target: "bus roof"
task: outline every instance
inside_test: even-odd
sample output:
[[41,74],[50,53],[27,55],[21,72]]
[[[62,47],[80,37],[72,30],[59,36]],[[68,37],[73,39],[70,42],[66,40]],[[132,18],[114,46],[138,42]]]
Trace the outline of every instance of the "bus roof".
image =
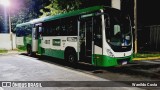
[[17,24],[16,27],[20,27],[28,25],[32,25],[31,24],[30,22],[26,22],[26,23]]
[[66,13],[53,16],[47,16],[42,18],[34,19],[28,22],[20,24],[19,24],[15,27],[22,27],[22,26],[34,24],[39,23],[50,21],[63,18],[74,16],[79,15],[81,15],[95,11],[105,8],[105,6],[94,6],[92,7],[91,7],[83,9],[73,11]]
[[32,20],[31,23],[33,24],[37,23],[50,21],[63,18],[69,17],[73,16],[80,15],[91,12],[96,11],[100,9],[103,9],[103,6],[95,6],[87,8],[74,11],[73,11],[66,13],[53,16],[49,16],[42,18]]

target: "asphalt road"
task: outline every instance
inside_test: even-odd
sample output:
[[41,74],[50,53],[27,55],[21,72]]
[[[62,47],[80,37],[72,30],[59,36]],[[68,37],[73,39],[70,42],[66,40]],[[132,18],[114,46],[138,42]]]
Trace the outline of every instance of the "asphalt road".
[[[75,66],[72,66],[63,62],[64,61],[53,58],[41,56],[33,57],[29,57],[25,55],[12,54],[10,55],[1,55],[0,58],[0,81],[96,81],[95,83],[99,81],[130,81],[145,80],[149,81],[155,79],[158,72],[160,66],[158,61],[157,60],[158,63],[153,63],[152,61],[152,64],[147,62],[135,62],[126,66],[118,67],[107,68],[95,67],[94,66],[83,63],[81,63]],[[81,87],[74,87],[69,86],[67,87],[53,87],[33,88],[0,88],[0,90],[51,90],[100,90],[141,90],[143,89],[152,90],[153,88],[145,88],[127,87]],[[157,73],[152,76],[153,73],[151,71],[146,74],[151,73],[149,76],[145,75],[141,75],[141,73],[145,72],[144,69],[148,70],[150,66],[151,68],[152,66],[153,71]],[[120,84],[116,82],[115,84],[121,85],[121,82]],[[154,88],[155,90],[159,90],[157,88]],[[153,68],[157,68],[157,70],[153,69]],[[147,66],[146,67],[146,68],[143,68],[143,67]],[[159,80],[159,76],[158,79],[156,80]]]

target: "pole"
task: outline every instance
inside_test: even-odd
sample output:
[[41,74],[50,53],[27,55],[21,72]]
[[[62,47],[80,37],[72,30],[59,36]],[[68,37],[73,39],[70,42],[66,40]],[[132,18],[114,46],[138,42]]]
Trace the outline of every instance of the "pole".
[[134,52],[136,55],[138,51],[137,48],[137,42],[138,44],[137,39],[137,0],[134,0],[134,21],[135,27],[134,25],[135,32],[134,30],[135,35],[135,39],[134,44],[135,44],[134,48]]
[[11,50],[13,50],[13,41],[11,27],[12,29],[11,24],[11,20],[10,13],[10,9],[8,9],[8,13],[9,21],[9,30],[11,43]]

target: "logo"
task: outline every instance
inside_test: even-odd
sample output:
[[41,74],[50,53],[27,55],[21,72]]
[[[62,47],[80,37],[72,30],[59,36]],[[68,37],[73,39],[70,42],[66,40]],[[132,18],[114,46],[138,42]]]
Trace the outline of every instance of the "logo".
[[11,87],[11,82],[2,82],[2,87]]
[[[10,87],[8,88],[13,87],[17,87],[21,88],[22,86],[22,88],[27,87],[42,87],[42,86],[41,82],[2,82],[2,86],[1,84],[2,88],[4,88],[8,87],[6,88]],[[1,90],[1,89],[0,88],[0,90]]]

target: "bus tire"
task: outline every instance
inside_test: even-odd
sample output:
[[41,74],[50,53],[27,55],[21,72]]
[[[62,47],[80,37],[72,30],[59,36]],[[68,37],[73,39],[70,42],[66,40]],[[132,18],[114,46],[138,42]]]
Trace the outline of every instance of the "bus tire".
[[75,51],[76,50],[67,50],[65,54],[65,60],[70,63],[73,64],[77,63],[77,55]]
[[36,54],[32,52],[32,48],[31,45],[27,45],[27,55],[30,56],[34,56]]

